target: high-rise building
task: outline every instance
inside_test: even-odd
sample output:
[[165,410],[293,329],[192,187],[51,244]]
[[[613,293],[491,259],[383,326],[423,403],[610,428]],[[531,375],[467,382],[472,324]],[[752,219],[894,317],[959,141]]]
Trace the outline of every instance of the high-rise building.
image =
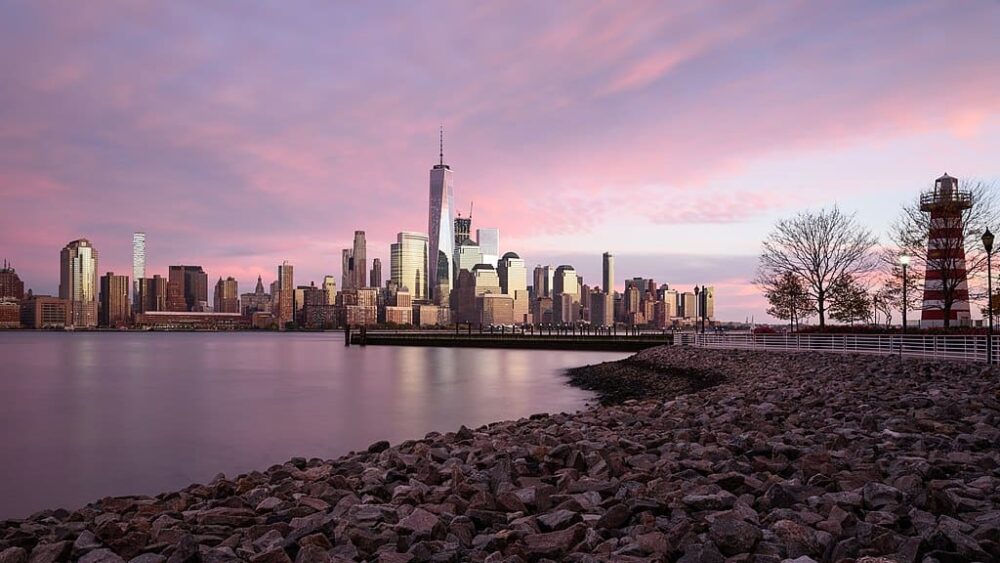
[[154,275],[153,278],[142,278],[139,283],[139,294],[138,301],[135,308],[136,313],[168,311],[167,300],[167,279],[159,275]]
[[118,275],[109,272],[100,278],[100,299],[99,326],[112,328],[123,327],[129,325],[130,311],[129,302],[131,289],[128,276]]
[[553,280],[552,291],[553,295],[566,294],[572,295],[574,302],[578,300],[579,292],[578,278],[574,266],[562,265],[556,268]]
[[342,278],[341,285],[343,290],[352,290],[357,288],[355,284],[356,278],[354,274],[354,266],[353,249],[342,249]]
[[60,280],[59,293],[60,298],[69,301],[70,315],[70,324],[79,327],[96,327],[98,322],[98,274],[98,252],[87,239],[78,239],[67,244],[62,250],[60,256]]
[[278,292],[274,299],[275,309],[275,314],[280,329],[284,329],[287,323],[294,321],[294,290],[293,267],[288,261],[284,261],[278,268]]
[[455,249],[454,266],[454,271],[456,278],[459,272],[463,270],[472,271],[476,265],[483,263],[482,254],[478,245],[470,239],[466,239]]
[[500,238],[499,228],[483,228],[476,231],[477,236],[476,240],[480,248],[483,263],[489,264],[497,268],[499,258]]
[[678,316],[687,319],[695,319],[697,314],[697,302],[696,295],[692,292],[683,292],[678,295]]
[[239,303],[238,284],[234,278],[228,277],[224,279],[220,277],[215,287],[214,300],[214,312],[219,313],[240,313]]
[[429,236],[428,255],[428,281],[431,298],[437,304],[448,304],[454,272],[452,261],[455,247],[453,175],[450,167],[443,162],[443,129],[442,132],[439,164],[433,166],[430,172],[429,207],[428,232]]
[[551,297],[555,270],[549,266],[536,265],[533,272],[533,289],[535,299],[542,297]]
[[613,296],[614,290],[615,279],[614,266],[614,257],[611,253],[605,252],[603,255],[603,292]]
[[368,286],[368,276],[366,252],[366,242],[365,231],[355,231],[354,238],[354,242],[352,255],[353,259],[353,264],[354,288],[360,289]]
[[464,240],[471,238],[471,229],[472,219],[471,215],[468,217],[462,217],[459,212],[454,221],[454,240],[456,246],[460,245]]
[[323,281],[323,286],[322,288],[325,294],[325,305],[334,305],[336,302],[336,297],[337,289],[334,276],[330,275],[325,275]]
[[373,259],[370,275],[369,287],[376,288],[380,288],[382,284],[381,282],[382,278],[382,269],[381,260],[378,258]]
[[609,327],[614,325],[614,296],[609,294],[595,291],[590,294],[590,325],[600,327]]
[[8,299],[11,300],[20,300],[24,298],[24,285],[13,267],[5,260],[2,268],[0,268],[0,300]]
[[714,320],[714,310],[715,306],[714,299],[714,286],[703,287],[704,295],[699,295],[697,300],[698,304],[697,315],[696,315],[699,319],[703,316],[710,320]]
[[513,300],[513,318],[515,323],[524,323],[530,312],[530,299],[527,289],[527,273],[524,261],[515,252],[506,252],[499,261],[497,269],[502,293],[510,296]]
[[176,265],[169,267],[168,276],[168,282],[177,284],[184,301],[186,311],[198,312],[204,310],[208,303],[208,281],[207,274],[200,265]]
[[415,300],[424,300],[429,299],[426,271],[428,264],[428,236],[422,233],[410,232],[399,232],[397,236],[397,242],[392,244],[390,250],[390,278],[400,288],[406,288]]
[[139,309],[139,286],[142,279],[146,277],[145,232],[134,232],[132,240],[132,253],[133,265],[132,280],[133,284],[132,293],[132,298],[133,308]]

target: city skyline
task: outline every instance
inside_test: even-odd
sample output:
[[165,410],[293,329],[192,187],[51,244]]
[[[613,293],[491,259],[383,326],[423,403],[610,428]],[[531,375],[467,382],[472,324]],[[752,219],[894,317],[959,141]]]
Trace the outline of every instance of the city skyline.
[[[900,203],[910,200],[944,171],[961,178],[996,179],[992,148],[1000,141],[999,46],[991,40],[1000,21],[996,4],[974,2],[952,5],[713,6],[668,11],[653,5],[544,7],[529,12],[510,6],[393,7],[394,19],[378,7],[322,8],[301,16],[254,6],[241,11],[249,26],[227,27],[227,8],[87,6],[86,14],[34,4],[10,7],[0,27],[9,76],[0,92],[5,123],[0,187],[7,198],[0,223],[1,254],[12,261],[28,289],[56,295],[58,275],[55,255],[66,242],[87,237],[101,253],[99,275],[131,271],[131,233],[146,231],[147,273],[165,275],[170,264],[200,264],[213,279],[232,276],[249,289],[259,274],[273,281],[274,265],[288,259],[300,280],[321,282],[325,274],[337,275],[341,249],[351,247],[353,230],[367,231],[368,259],[389,263],[389,246],[399,231],[426,232],[426,170],[435,162],[438,125],[445,127],[457,210],[477,202],[473,226],[501,229],[501,252],[516,251],[530,269],[536,264],[571,264],[590,282],[601,280],[601,252],[615,254],[616,288],[633,276],[650,276],[680,288],[712,283],[720,298],[718,316],[725,319],[764,318],[761,294],[751,285],[759,241],[777,216],[838,203],[880,233]],[[389,31],[402,38],[383,46],[371,39]],[[251,30],[267,21],[262,43]],[[153,40],[131,49],[135,35]],[[261,56],[241,56],[250,47]]]

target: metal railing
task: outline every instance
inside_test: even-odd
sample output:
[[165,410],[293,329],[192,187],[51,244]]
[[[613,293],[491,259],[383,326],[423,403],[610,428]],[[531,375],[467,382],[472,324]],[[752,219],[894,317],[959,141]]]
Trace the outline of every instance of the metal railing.
[[[741,349],[791,351],[814,351],[890,355],[966,361],[987,362],[987,343],[985,335],[914,335],[892,334],[824,334],[797,333],[781,334],[714,334],[683,333],[675,335],[675,344],[720,349]],[[992,352],[994,363],[1000,361],[1000,337],[993,336]]]

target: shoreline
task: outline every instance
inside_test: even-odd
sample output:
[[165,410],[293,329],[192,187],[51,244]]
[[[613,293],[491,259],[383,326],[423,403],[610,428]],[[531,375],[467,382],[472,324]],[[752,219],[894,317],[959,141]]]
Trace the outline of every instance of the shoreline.
[[1000,453],[989,447],[1000,439],[1000,401],[997,372],[984,366],[861,356],[700,350],[668,346],[646,350],[624,360],[568,370],[570,383],[597,392],[602,404],[571,414],[545,414],[391,444],[382,441],[334,460],[296,458],[267,469],[151,497],[106,498],[78,510],[43,511],[23,520],[0,521],[0,561],[57,561],[80,558],[90,561],[354,561],[725,561],[776,561],[806,557],[816,561],[836,561],[868,555],[888,556],[897,561],[990,559],[1000,557]]

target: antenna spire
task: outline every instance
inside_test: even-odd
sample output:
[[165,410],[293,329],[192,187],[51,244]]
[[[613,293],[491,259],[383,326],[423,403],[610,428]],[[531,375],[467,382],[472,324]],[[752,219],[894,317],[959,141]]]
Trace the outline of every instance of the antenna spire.
[[440,165],[444,166],[443,165],[443,125],[441,125],[439,133],[439,146],[440,150],[439,154],[440,160]]

